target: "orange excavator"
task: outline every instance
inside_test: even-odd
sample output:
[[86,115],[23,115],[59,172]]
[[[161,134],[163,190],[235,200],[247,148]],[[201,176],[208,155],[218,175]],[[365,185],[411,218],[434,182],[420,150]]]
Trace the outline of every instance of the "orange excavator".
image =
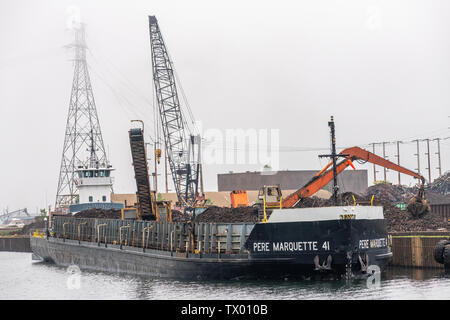
[[[342,150],[341,155],[345,155],[344,159],[336,164],[336,176],[349,166],[355,169],[353,161],[357,160],[361,162],[368,162],[412,176],[420,180],[420,185],[418,194],[409,201],[407,209],[414,217],[419,217],[430,211],[430,207],[424,196],[424,188],[425,178],[419,174],[396,164],[359,147],[353,147]],[[332,169],[328,169],[334,162],[330,162],[327,166],[317,173],[307,184],[284,199],[281,198],[281,193],[277,198],[278,202],[270,201],[264,203],[269,207],[293,208],[301,199],[310,197],[329,183],[333,178],[334,174]],[[260,196],[265,196],[264,190],[271,190],[266,186],[260,190]],[[264,197],[269,200],[270,197]]]

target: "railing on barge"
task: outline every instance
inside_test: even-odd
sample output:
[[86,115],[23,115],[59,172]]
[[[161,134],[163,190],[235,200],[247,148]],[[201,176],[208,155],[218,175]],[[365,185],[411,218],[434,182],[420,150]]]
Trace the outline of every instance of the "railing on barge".
[[112,219],[80,218],[56,216],[53,222],[52,235],[57,238],[94,242],[101,244],[112,244],[122,246],[129,246],[179,252],[206,253],[223,253],[227,254],[246,253],[245,243],[254,227],[254,223],[187,223],[126,220]]

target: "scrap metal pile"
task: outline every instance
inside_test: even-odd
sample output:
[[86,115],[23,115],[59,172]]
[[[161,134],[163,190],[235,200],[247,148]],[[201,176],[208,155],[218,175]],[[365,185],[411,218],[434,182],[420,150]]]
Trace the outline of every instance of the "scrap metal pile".
[[[422,231],[444,229],[447,227],[447,223],[440,215],[431,212],[420,218],[415,218],[406,210],[399,208],[395,203],[400,201],[391,201],[392,197],[396,197],[388,193],[386,198],[382,198],[384,193],[380,193],[379,195],[374,197],[373,204],[375,206],[383,206],[386,223],[388,232]],[[357,204],[366,205],[370,204],[371,196],[362,196],[348,192],[339,196],[339,202],[343,205],[350,205],[354,204],[353,196],[355,199]],[[312,196],[311,198],[305,199],[297,204],[297,207],[303,208],[312,207],[321,207],[333,205],[331,199],[320,199]],[[384,191],[388,189],[383,186]],[[394,192],[398,188],[393,188]]]
[[258,209],[255,207],[239,207],[235,208],[223,207],[211,206],[202,213],[196,216],[194,220],[196,222],[204,222],[208,223],[215,222],[238,223],[246,222],[253,223],[258,222]]
[[382,200],[374,201],[374,205],[380,205],[384,207],[384,216],[386,221],[387,227],[387,232],[396,232],[419,231],[433,231],[447,228],[447,223],[442,216],[436,213],[431,212],[427,214],[420,218],[414,218],[407,210],[402,210],[398,207],[388,202]]
[[[399,203],[401,202],[406,203],[419,191],[418,187],[412,187],[393,185],[385,183],[382,183],[375,185],[368,188],[364,196],[368,197],[373,195],[378,198],[395,203]],[[450,172],[447,177],[443,176],[425,187],[425,196],[431,204],[450,203]]]
[[175,222],[186,222],[190,220],[189,216],[180,211],[176,210],[172,210],[172,221]]
[[450,197],[450,170],[443,175],[432,183],[429,186],[428,190],[432,192]]
[[[426,196],[432,204],[443,203],[450,203],[450,170],[443,175],[435,180],[431,183],[425,186],[425,190]],[[418,186],[413,187],[399,186],[395,186],[403,192],[407,194],[406,197],[410,193],[417,193],[418,189]],[[371,186],[368,190],[372,190],[376,186]]]
[[[368,188],[365,194],[360,195],[349,192],[343,193],[338,195],[338,203],[342,205],[370,205],[373,196],[373,205],[384,207],[384,214],[389,232],[396,231],[417,231],[434,230],[447,228],[447,222],[439,215],[431,212],[419,218],[412,216],[409,212],[398,207],[397,204],[402,203],[408,203],[409,199],[417,194],[418,187],[411,187],[394,185],[386,183],[381,183]],[[231,208],[227,207],[209,206],[203,213],[199,214],[194,218],[177,210],[172,210],[172,218],[174,222],[185,222],[190,221],[204,223],[214,223],[218,222],[227,223],[241,223],[243,222],[254,223],[258,222],[258,209],[256,206]],[[440,178],[436,180],[425,188],[425,193],[427,198],[431,204],[444,203],[450,203],[450,171]],[[113,210],[92,209],[76,213],[74,217],[93,218],[102,218],[121,219],[121,214],[120,210]],[[312,196],[308,198],[301,199],[295,207],[300,208],[334,206],[333,199],[324,199]]]
[[97,208],[92,208],[94,209],[90,209],[82,211],[81,211],[75,214],[74,215],[75,218],[98,218],[117,219],[121,219],[121,210],[119,209],[109,209],[109,210]]
[[36,229],[40,229],[45,228],[45,221],[41,220],[40,220],[24,226],[21,230],[10,233],[12,235],[16,234],[19,235],[28,235],[33,231]]
[[375,199],[382,199],[394,203],[403,202],[407,202],[411,198],[417,194],[417,188],[410,188],[405,186],[393,185],[385,183],[379,183],[368,188],[365,194],[366,197],[371,197],[373,194],[375,197]]
[[[362,195],[355,194],[350,192],[343,193],[338,195],[338,204],[343,205],[370,205],[373,195],[373,206],[383,206],[388,232],[417,231],[435,230],[447,228],[447,222],[438,214],[430,212],[418,218],[411,215],[407,210],[396,205],[400,203],[407,204],[410,199],[417,194],[418,188],[414,187],[399,186],[390,184],[378,184],[368,188],[366,193]],[[259,218],[256,207],[226,208],[222,208],[213,206],[209,208],[201,214],[196,217],[195,222],[257,222]],[[434,192],[439,185],[439,190],[447,190],[450,179],[443,177],[427,187],[425,192],[431,203],[443,202],[450,203],[450,194],[443,194]],[[334,206],[333,199],[324,199],[312,196],[308,198],[301,199],[294,207],[298,208]]]

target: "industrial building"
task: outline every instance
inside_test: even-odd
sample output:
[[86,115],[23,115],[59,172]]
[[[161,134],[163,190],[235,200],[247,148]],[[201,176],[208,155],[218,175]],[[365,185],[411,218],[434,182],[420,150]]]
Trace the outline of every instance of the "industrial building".
[[[264,172],[251,172],[218,174],[218,191],[230,191],[239,189],[246,190],[258,190],[265,185],[275,185],[279,184],[282,190],[297,190],[308,182],[318,171],[312,170],[284,170],[286,171]],[[345,170],[337,178],[340,193],[341,192],[351,192],[359,194],[363,194],[368,187],[368,174],[367,170]],[[331,181],[324,189],[331,192]]]

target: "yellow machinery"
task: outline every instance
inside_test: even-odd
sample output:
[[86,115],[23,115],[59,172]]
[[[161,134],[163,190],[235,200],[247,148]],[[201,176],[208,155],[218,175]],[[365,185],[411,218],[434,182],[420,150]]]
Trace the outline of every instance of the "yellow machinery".
[[163,221],[172,222],[172,218],[171,201],[163,200],[159,201],[156,201],[157,208],[156,209],[156,221]]
[[155,157],[157,161],[158,165],[160,162],[160,160],[162,152],[161,149],[155,149]]
[[[172,222],[172,218],[171,201],[161,200],[163,201],[155,201],[157,207],[153,211],[156,217],[156,221],[163,221]],[[142,220],[142,218],[140,214],[139,210],[136,206],[134,207],[121,208],[121,220],[129,219],[133,219]]]
[[127,208],[122,208],[121,211],[121,218],[122,220],[131,219],[138,219],[140,216],[138,212],[138,208],[134,207],[129,207]]
[[259,190],[258,195],[258,199],[262,201],[263,216],[261,222],[267,222],[267,213],[266,209],[275,209],[273,208],[282,209],[282,196],[281,189],[279,185],[273,185],[271,186],[264,186]]

